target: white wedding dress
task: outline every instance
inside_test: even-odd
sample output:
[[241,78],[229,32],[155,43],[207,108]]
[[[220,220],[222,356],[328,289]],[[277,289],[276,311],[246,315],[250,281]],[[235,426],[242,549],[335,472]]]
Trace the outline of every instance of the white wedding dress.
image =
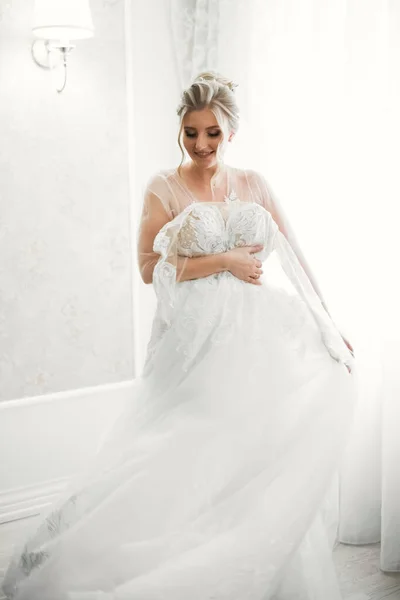
[[[72,483],[59,501],[44,513],[40,523],[13,555],[2,586],[8,598],[21,600],[335,600],[341,598],[332,560],[337,504],[336,477],[351,426],[355,392],[354,379],[344,364],[353,365],[352,357],[289,244],[273,218],[271,200],[262,190],[263,179],[256,173],[229,169],[228,193],[224,202],[198,202],[179,181],[175,170],[164,171],[151,178],[146,191],[143,219],[151,212],[151,202],[161,202],[171,217],[153,242],[157,260],[153,280],[158,299],[144,370],[136,381],[132,398],[104,438],[96,457]],[[193,257],[262,242],[265,249],[258,254],[266,267],[270,256],[276,255],[293,290],[273,285],[264,271],[260,287],[241,281],[226,271],[198,279],[176,281],[177,257]]]

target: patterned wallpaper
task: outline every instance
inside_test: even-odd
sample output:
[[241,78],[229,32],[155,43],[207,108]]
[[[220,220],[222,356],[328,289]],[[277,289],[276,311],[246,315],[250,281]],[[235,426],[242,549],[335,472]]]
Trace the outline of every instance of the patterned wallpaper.
[[130,222],[130,198],[128,184],[128,153],[124,47],[123,2],[111,3],[95,0],[91,2],[96,31],[94,39],[78,43],[71,60],[68,85],[63,94],[57,96],[50,74],[36,67],[30,58],[30,23],[33,1],[16,0],[0,23],[0,70],[1,74],[0,151],[0,401],[126,380],[133,376]]

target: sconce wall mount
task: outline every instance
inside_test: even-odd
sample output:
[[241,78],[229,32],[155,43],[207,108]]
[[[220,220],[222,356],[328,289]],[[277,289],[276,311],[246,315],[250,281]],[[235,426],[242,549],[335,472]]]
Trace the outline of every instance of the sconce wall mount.
[[67,80],[67,69],[68,57],[75,47],[70,40],[80,40],[92,37],[94,33],[94,29],[88,0],[36,0],[35,7],[33,33],[37,39],[32,43],[31,52],[34,62],[40,67],[46,69],[54,69],[62,66],[64,73],[64,81],[62,87],[57,89],[60,94],[65,88]]

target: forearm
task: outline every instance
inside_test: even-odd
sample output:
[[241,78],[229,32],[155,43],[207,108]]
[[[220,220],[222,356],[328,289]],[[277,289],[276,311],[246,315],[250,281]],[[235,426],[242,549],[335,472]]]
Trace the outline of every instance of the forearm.
[[[226,256],[227,253],[221,253],[191,258],[178,256],[177,275],[177,281],[184,281],[208,276],[223,271],[228,270],[229,266],[229,262]],[[159,254],[154,253],[154,258],[148,258],[140,263],[140,271],[142,279],[147,285],[153,283],[153,275],[154,269],[160,257]]]
[[228,270],[228,262],[226,257],[226,253],[219,253],[203,256],[190,258],[181,256],[178,256],[177,275],[177,281],[183,281],[201,278],[217,273]]
[[313,287],[315,292],[319,298],[324,309],[328,315],[332,318],[328,309],[323,295],[321,289],[320,289],[315,277],[312,272],[310,268],[303,255],[300,253],[296,254],[299,261],[302,267],[311,283],[312,287]]
[[[279,234],[276,238],[276,248],[282,260],[283,269],[301,297],[305,291],[303,289],[305,284],[308,284],[318,298],[325,312],[331,317],[324,298],[315,278],[303,254],[298,246],[291,244],[285,235]],[[301,282],[302,272],[306,281]],[[292,260],[289,259],[292,254]]]
[[327,307],[321,290],[314,275],[303,254],[299,248],[295,248],[294,251],[298,259],[298,260],[310,281],[324,308],[329,315],[329,312]]

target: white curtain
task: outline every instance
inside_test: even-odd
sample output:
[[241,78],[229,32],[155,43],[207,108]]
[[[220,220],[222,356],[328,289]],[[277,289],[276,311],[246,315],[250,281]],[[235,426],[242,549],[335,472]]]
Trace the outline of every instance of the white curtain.
[[400,5],[396,0],[234,0],[170,0],[169,23],[176,75],[182,90],[200,70],[215,69],[238,82],[237,94],[241,112],[241,128],[227,161],[262,171],[283,203],[325,296],[329,310],[345,335],[353,344],[358,362],[359,407],[341,485],[341,541],[360,544],[382,541],[381,566],[384,570],[400,570],[400,438],[398,434],[400,389],[400,324],[398,316],[397,259],[400,254],[397,232],[400,200],[398,175],[400,90]]

